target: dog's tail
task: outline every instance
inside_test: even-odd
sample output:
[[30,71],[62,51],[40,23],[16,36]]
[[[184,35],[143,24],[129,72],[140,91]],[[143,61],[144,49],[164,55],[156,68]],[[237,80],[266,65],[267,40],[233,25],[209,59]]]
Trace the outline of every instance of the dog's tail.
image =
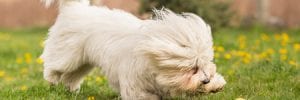
[[101,1],[102,0],[40,0],[46,5],[44,6],[48,7],[52,4],[57,1],[59,5],[59,7],[62,7],[68,5],[68,3],[75,2],[79,2],[87,4],[95,4]]

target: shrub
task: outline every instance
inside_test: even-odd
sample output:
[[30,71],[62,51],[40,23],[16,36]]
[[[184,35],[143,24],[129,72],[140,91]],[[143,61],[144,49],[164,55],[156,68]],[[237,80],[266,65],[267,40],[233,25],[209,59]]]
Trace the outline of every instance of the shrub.
[[146,13],[151,12],[151,11],[153,8],[160,9],[163,7],[170,9],[175,12],[177,13],[186,12],[190,12],[195,13],[201,16],[206,22],[210,24],[213,29],[215,29],[221,27],[225,27],[230,25],[230,19],[233,13],[229,10],[229,2],[226,2],[218,0],[141,0],[142,6],[140,10],[141,13]]

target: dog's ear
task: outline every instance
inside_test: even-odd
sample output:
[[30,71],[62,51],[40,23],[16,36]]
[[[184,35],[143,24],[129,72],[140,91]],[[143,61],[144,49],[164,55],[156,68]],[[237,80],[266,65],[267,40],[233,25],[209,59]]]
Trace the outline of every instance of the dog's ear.
[[141,53],[147,57],[148,57],[158,66],[162,66],[165,68],[172,67],[176,67],[191,66],[192,62],[193,55],[191,50],[189,50],[189,48],[175,44],[170,41],[162,39],[157,38],[153,38],[147,41],[146,41],[139,46],[137,50]]

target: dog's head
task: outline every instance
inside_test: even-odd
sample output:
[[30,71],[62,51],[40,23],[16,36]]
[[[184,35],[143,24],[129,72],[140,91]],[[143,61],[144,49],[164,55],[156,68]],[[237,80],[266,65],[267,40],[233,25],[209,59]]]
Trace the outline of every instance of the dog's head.
[[156,18],[152,20],[146,22],[143,28],[145,34],[149,35],[149,39],[144,41],[142,45],[139,48],[140,51],[150,59],[154,68],[155,77],[156,81],[159,85],[163,87],[167,87],[171,91],[189,91],[196,92],[200,90],[200,92],[205,92],[205,88],[203,88],[205,84],[209,83],[212,78],[216,72],[216,66],[213,62],[213,45],[210,26],[205,23],[201,18],[196,15],[188,13],[185,13],[181,15],[177,15],[172,12],[168,10],[155,10]]

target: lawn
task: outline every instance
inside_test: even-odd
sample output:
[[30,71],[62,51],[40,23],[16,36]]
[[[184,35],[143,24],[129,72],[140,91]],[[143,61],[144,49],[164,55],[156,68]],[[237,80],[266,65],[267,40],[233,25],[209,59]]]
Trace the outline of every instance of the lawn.
[[[276,99],[283,100],[287,100],[300,99],[300,30],[293,30],[277,31],[258,28],[253,28],[249,29],[221,29],[214,34],[215,61],[218,67],[218,72],[224,75],[227,85],[223,91],[215,94],[199,95],[198,96],[189,98],[189,99],[232,100],[237,99],[241,100],[245,99],[254,100],[272,100]],[[94,71],[86,77],[81,89],[80,93],[70,93],[61,85],[54,87],[50,87],[47,82],[43,79],[42,72],[43,68],[42,61],[39,57],[43,48],[43,40],[46,38],[47,28],[31,28],[29,29],[16,29],[12,30],[8,29],[0,29],[0,99],[5,100],[10,99],[15,100],[26,99],[46,99],[57,100],[64,99],[95,100],[116,99],[120,99],[118,95],[110,89],[106,80],[101,74],[98,69]]]

